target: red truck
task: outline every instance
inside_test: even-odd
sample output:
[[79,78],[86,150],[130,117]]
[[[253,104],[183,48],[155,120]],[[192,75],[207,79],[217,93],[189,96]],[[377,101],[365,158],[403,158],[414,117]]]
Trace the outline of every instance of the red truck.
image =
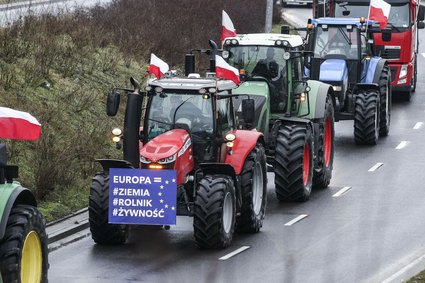
[[[388,60],[389,66],[391,71],[392,87],[393,92],[398,93],[403,100],[409,101],[416,88],[417,76],[417,57],[419,41],[418,36],[418,29],[423,29],[425,26],[424,22],[425,6],[421,5],[418,0],[386,0],[391,6],[387,28],[391,28],[392,36],[389,42],[383,42],[379,33],[374,35],[375,50],[377,55]],[[370,4],[370,0],[313,0],[313,18],[325,17],[363,17],[367,18]]]

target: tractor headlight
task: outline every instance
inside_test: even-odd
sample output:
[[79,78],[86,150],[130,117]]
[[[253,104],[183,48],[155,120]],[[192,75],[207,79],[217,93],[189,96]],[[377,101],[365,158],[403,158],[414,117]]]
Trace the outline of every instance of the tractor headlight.
[[112,131],[112,136],[113,134],[112,141],[115,143],[119,143],[121,139],[122,134],[122,130],[118,128],[114,128]]
[[176,160],[176,156],[178,155],[175,154],[169,157],[163,158],[158,161],[159,164],[166,164],[174,162]]
[[399,74],[399,78],[403,78],[407,76],[408,70],[408,66],[407,64],[403,64],[401,67],[400,73]]
[[340,86],[332,86],[333,90],[336,91],[341,91],[342,89],[342,87]]
[[143,163],[148,164],[152,162],[147,158],[143,157],[145,156],[140,155],[140,162]]

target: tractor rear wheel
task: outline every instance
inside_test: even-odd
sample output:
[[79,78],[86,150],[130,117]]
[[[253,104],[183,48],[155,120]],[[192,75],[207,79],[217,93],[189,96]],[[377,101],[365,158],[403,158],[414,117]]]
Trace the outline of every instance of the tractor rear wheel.
[[390,72],[389,67],[385,65],[380,76],[379,84],[380,90],[380,121],[379,136],[388,136],[390,128],[391,108],[391,101],[392,97],[391,88],[390,83],[391,85],[391,76]]
[[241,174],[241,184],[242,202],[241,213],[237,222],[237,230],[241,232],[258,232],[262,226],[263,220],[264,219],[266,206],[267,182],[266,163],[265,150],[262,144],[257,144],[247,157],[244,164]]
[[313,169],[313,143],[311,130],[308,126],[294,125],[282,125],[278,133],[275,157],[275,186],[277,198],[281,201],[305,201],[309,199],[312,187]]
[[114,224],[109,224],[108,221],[109,197],[109,175],[103,172],[96,174],[90,187],[89,206],[88,205],[89,213],[90,230],[94,241],[99,244],[121,244],[126,242],[128,237],[129,231],[128,225]]
[[372,145],[376,145],[378,140],[379,132],[379,116],[380,118],[379,111],[379,93],[375,90],[370,89],[368,90],[361,90],[356,94],[356,98],[354,118],[354,136],[356,144]]
[[236,208],[236,204],[234,184],[230,177],[222,175],[206,175],[198,184],[194,208],[194,219],[193,223],[194,229],[194,235],[197,245],[202,248],[227,248],[231,243],[233,236],[235,224]]
[[34,283],[47,282],[48,262],[48,258],[47,235],[45,229],[45,222],[43,217],[36,207],[27,205],[18,205],[12,209],[7,222],[5,234],[0,243],[0,269],[3,282],[29,282]]
[[324,121],[320,123],[320,136],[318,154],[318,165],[316,169],[315,167],[313,178],[313,187],[321,189],[322,188],[326,188],[329,186],[332,175],[333,166],[334,150],[334,113],[333,104],[330,96],[327,96],[325,107]]

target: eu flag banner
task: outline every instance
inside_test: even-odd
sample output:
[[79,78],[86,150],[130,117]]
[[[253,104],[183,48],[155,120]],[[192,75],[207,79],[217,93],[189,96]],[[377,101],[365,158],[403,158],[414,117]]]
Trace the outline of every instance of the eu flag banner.
[[175,170],[156,170],[138,169],[110,168],[109,191],[109,210],[108,215],[110,224],[134,224],[157,225],[176,225],[176,209],[177,179]]

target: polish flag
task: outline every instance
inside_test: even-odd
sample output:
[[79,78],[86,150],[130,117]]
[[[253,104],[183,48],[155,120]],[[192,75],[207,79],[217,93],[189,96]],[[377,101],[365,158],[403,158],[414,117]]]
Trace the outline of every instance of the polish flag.
[[222,78],[230,80],[232,80],[235,84],[239,85],[240,83],[239,70],[229,65],[221,56],[217,55],[215,56],[216,64],[216,74],[217,78]]
[[385,28],[388,22],[388,19],[390,12],[391,5],[386,2],[383,0],[371,0],[370,5],[369,14],[369,18],[370,20],[374,20],[380,23],[380,28],[383,29]]
[[152,53],[151,54],[150,64],[148,70],[148,75],[154,74],[157,78],[158,79],[160,79],[169,69],[169,65],[165,62]]
[[237,35],[233,24],[230,18],[227,13],[223,10],[222,13],[222,28],[221,41],[225,41],[223,40],[228,37],[233,37]]
[[21,140],[35,140],[39,139],[41,131],[41,124],[37,120],[37,119],[28,113],[19,111],[4,107],[0,107],[0,138],[14,139]]

